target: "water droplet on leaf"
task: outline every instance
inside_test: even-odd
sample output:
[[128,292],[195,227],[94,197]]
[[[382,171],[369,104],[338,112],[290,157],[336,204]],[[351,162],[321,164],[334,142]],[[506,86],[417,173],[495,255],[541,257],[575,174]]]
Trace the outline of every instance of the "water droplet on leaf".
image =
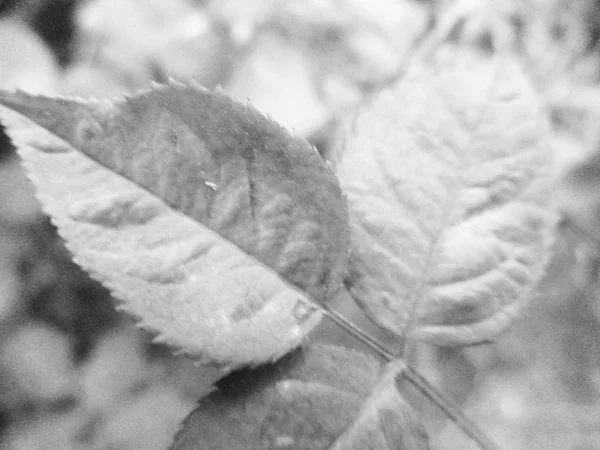
[[212,182],[205,181],[204,184],[208,187],[212,189],[213,191],[217,191],[218,189],[218,187],[216,183]]

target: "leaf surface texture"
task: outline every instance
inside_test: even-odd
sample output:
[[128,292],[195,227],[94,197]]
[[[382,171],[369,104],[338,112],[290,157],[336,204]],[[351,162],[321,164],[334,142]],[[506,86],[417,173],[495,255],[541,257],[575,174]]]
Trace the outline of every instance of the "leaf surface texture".
[[349,233],[346,206],[335,175],[306,140],[295,137],[251,107],[196,86],[170,83],[122,100],[106,102],[36,96],[2,91],[0,95],[0,117],[18,148],[46,211],[50,214],[78,263],[122,299],[122,309],[140,318],[142,325],[159,333],[157,339],[173,346],[195,358],[232,367],[275,359],[298,345],[320,319],[319,305],[341,286],[349,251]]
[[415,66],[395,88],[381,95],[359,112],[347,137],[347,147],[337,166],[337,173],[349,200],[353,244],[348,285],[351,294],[376,323],[397,335],[426,340],[442,345],[470,344],[489,340],[508,328],[535,287],[549,257],[555,217],[549,204],[551,190],[547,184],[551,153],[547,145],[548,126],[531,87],[515,62],[508,58],[490,58],[457,51],[451,59]]
[[218,383],[219,389],[200,401],[198,408],[185,420],[170,450],[190,450],[200,448],[207,450],[273,450],[277,449],[312,450],[428,450],[428,439],[411,407],[399,394],[395,381],[403,369],[402,361],[395,361],[382,368],[376,360],[358,352],[334,346],[315,344],[287,356],[274,364],[230,375]]

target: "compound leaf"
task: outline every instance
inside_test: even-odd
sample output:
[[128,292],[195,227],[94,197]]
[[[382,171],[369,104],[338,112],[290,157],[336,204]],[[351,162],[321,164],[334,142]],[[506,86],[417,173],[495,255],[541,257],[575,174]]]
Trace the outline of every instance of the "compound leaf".
[[420,450],[429,448],[427,436],[411,407],[399,393],[396,382],[404,367],[399,359],[382,368],[376,360],[358,352],[334,346],[316,344],[284,357],[274,364],[230,375],[218,382],[218,390],[201,400],[197,409],[192,412],[184,422],[170,450],[214,449],[243,450],[253,449],[334,450]]
[[341,285],[349,251],[349,235],[346,205],[335,176],[313,147],[252,108],[197,86],[170,83],[119,101],[84,101],[79,99],[53,98],[0,91],[0,116],[16,145],[45,208],[80,265],[113,291],[115,297],[123,301],[122,309],[140,318],[142,325],[160,334],[156,338],[195,358],[232,367],[275,359],[295,347],[320,320],[319,302],[325,302]]
[[442,345],[471,344],[492,339],[507,328],[518,314],[542,275],[550,253],[555,215],[548,206],[551,191],[547,182],[551,153],[547,144],[548,126],[531,87],[515,62],[507,57],[487,58],[457,51],[451,59],[447,57],[442,65],[433,63],[416,65],[393,90],[384,93],[357,115],[337,169],[341,184],[348,196],[353,244],[349,278],[346,283],[352,295],[376,324],[400,336],[423,339]]

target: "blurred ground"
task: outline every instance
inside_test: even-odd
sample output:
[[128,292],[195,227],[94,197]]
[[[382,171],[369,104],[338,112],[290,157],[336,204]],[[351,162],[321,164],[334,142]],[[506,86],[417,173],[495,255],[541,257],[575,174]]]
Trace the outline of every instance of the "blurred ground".
[[[340,121],[365,98],[400,77],[405,67],[436,34],[463,45],[485,47],[493,44],[517,53],[536,85],[554,126],[553,145],[556,157],[557,199],[565,218],[560,230],[554,262],[526,317],[496,344],[458,350],[421,347],[415,364],[473,417],[496,442],[506,449],[600,449],[600,2],[589,0],[464,1],[342,0],[0,0],[0,87],[42,92],[107,97],[148,86],[150,80],[193,79],[210,88],[219,85],[236,99],[246,100],[314,143],[325,156],[330,155]],[[217,372],[197,369],[192,363],[150,343],[151,338],[113,310],[109,294],[76,267],[40,208],[6,137],[0,131],[0,425],[0,448],[24,450],[61,449],[164,450],[181,420],[208,389]],[[466,449],[472,445],[430,406],[421,404],[437,450]]]

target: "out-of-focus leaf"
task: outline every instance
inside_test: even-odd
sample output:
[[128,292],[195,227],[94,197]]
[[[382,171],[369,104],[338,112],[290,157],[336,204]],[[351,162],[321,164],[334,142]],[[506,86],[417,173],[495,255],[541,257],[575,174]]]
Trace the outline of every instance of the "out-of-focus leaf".
[[[157,77],[171,76],[183,79],[193,78],[201,84],[210,87],[216,86],[227,72],[233,50],[225,29],[215,24],[207,12],[192,2],[185,0],[173,0],[166,2],[159,0],[91,0],[79,3],[76,15],[75,22],[79,36],[79,58],[89,65],[90,61],[99,68],[110,68],[137,86]],[[90,90],[95,88],[90,84]]]
[[396,88],[383,94],[359,114],[338,167],[338,174],[349,198],[353,243],[350,278],[346,281],[353,296],[375,322],[394,333],[445,345],[474,343],[492,339],[510,325],[542,276],[551,245],[555,216],[547,205],[551,193],[546,184],[551,152],[546,143],[548,128],[533,91],[515,63],[509,59],[488,59],[472,53],[460,52],[440,65],[417,65]]
[[15,87],[37,93],[54,93],[58,84],[58,66],[50,50],[40,37],[36,35],[34,31],[15,17],[8,17],[0,20],[0,77],[0,88],[7,89],[14,89]]
[[523,8],[522,2],[511,0],[496,3],[492,0],[460,0],[448,3],[439,20],[438,30],[464,44],[468,44],[486,49],[495,48],[507,48],[515,43],[517,31],[516,19]]
[[[0,326],[4,326],[5,323],[15,318],[22,310],[24,306],[21,295],[23,290],[20,281],[17,269],[9,264],[10,260],[7,262],[4,257],[0,261]],[[5,239],[4,230],[0,227],[0,250],[3,246],[1,241]]]
[[81,266],[111,289],[116,298],[123,300],[123,309],[142,319],[142,325],[159,333],[159,341],[176,346],[194,358],[234,366],[271,360],[296,347],[320,319],[318,303],[326,301],[340,287],[347,263],[349,233],[346,206],[333,172],[305,140],[293,136],[254,109],[198,87],[171,83],[118,102],[86,101],[1,92],[1,115],[38,189],[40,199]]
[[2,450],[48,450],[52,449],[71,450],[89,450],[90,447],[87,442],[82,442],[80,431],[85,428],[90,419],[86,412],[80,409],[71,409],[67,411],[62,410],[35,416],[34,420],[21,421],[15,426],[3,431],[0,443]]
[[9,335],[5,334],[0,350],[0,382],[3,391],[0,395],[0,404],[8,405],[15,408],[15,404],[20,405],[30,402],[47,406],[65,399],[76,397],[78,388],[77,373],[72,358],[72,343],[65,335],[46,325],[31,323],[19,329],[16,333]]
[[208,0],[206,3],[206,9],[210,16],[227,25],[234,41],[239,46],[247,45],[256,34],[258,30],[270,17],[277,8],[282,2],[279,0],[258,0],[250,2],[243,0]]
[[566,173],[563,179],[559,196],[560,202],[560,206],[564,213],[574,222],[587,234],[597,240],[600,240],[600,152],[594,152],[572,167]]
[[124,404],[131,401],[133,396],[139,391],[139,387],[149,383],[150,373],[150,367],[145,357],[144,348],[143,332],[135,327],[123,327],[123,329],[110,333],[99,340],[91,351],[89,356],[81,368],[80,372],[81,376],[80,380],[82,391],[80,398],[80,402],[86,410],[96,413],[107,413],[118,409]]
[[299,49],[275,34],[264,32],[256,41],[245,57],[238,62],[232,75],[225,86],[226,92],[236,99],[241,100],[248,98],[261,110],[287,127],[292,129],[304,136],[308,136],[323,126],[326,121],[330,119],[330,115],[312,81],[314,75],[309,58]]
[[125,449],[165,450],[172,441],[179,424],[194,407],[194,403],[182,400],[175,389],[160,385],[152,387],[142,395],[133,401],[126,404],[114,413],[107,414],[106,422],[100,429],[96,438],[96,448]]
[[84,63],[72,65],[63,73],[62,83],[60,93],[65,95],[88,96],[93,96],[99,98],[110,98],[119,96],[123,93],[131,90],[123,78],[125,78],[118,71]]
[[31,183],[27,178],[18,158],[12,157],[0,165],[0,218],[4,222],[21,225],[32,223],[41,216],[41,209],[34,195],[35,191]]
[[199,406],[184,422],[170,450],[213,449],[244,450],[250,449],[339,450],[410,450],[428,449],[428,439],[410,406],[402,397],[397,389],[396,380],[403,370],[403,364],[396,360],[383,368],[369,356],[336,346],[315,345],[287,356],[273,365],[233,374],[218,383],[219,390],[201,400]]

